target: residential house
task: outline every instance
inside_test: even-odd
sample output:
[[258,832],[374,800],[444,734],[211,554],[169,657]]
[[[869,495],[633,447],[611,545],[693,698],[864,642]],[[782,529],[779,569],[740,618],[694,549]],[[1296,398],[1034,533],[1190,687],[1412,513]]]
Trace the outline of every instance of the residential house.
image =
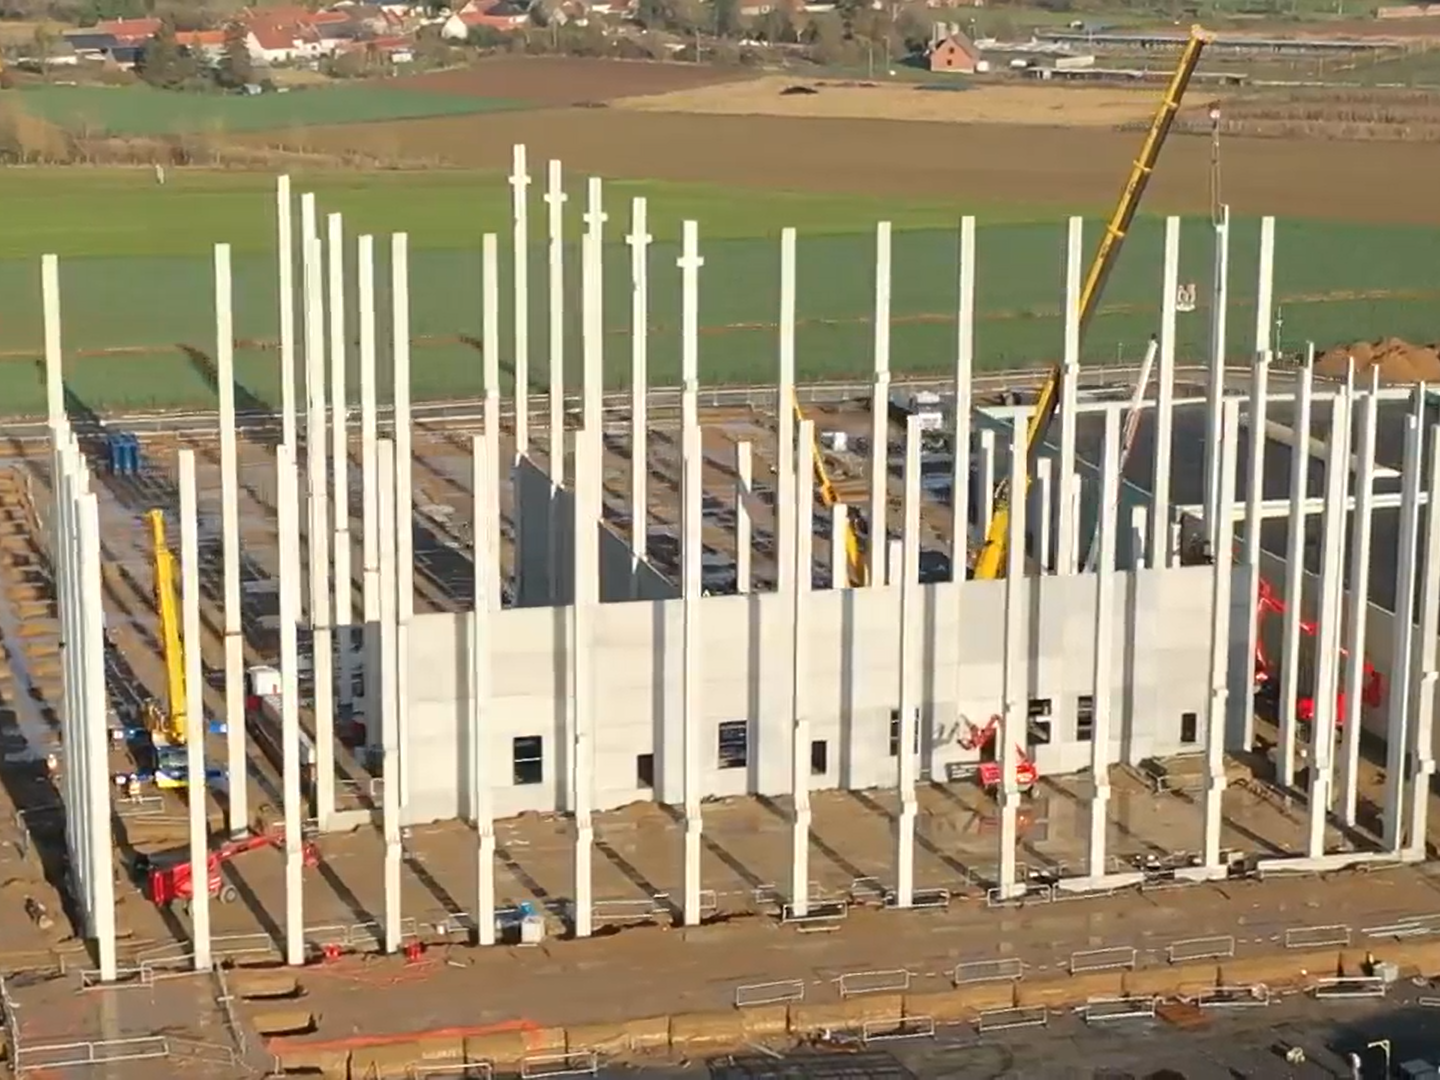
[[972,74],[977,71],[982,61],[982,55],[971,39],[957,30],[953,30],[949,35],[933,43],[929,48],[927,54],[928,68],[933,72],[946,72]]
[[528,4],[515,2],[511,0],[473,0],[451,16],[441,25],[441,37],[447,40],[464,41],[473,29],[484,27],[501,32],[509,32],[521,29],[531,24]]
[[132,66],[138,59],[146,44],[160,32],[161,20],[153,18],[100,21],[95,26],[65,33],[64,38],[80,57],[104,59],[125,66]]
[[177,44],[186,49],[197,58],[211,62],[217,61],[224,55],[226,36],[225,30],[210,30],[208,31],[197,31],[177,32],[175,36]]
[[253,59],[268,64],[314,59],[335,53],[340,46],[357,38],[358,30],[345,11],[322,11],[313,13],[303,8],[248,8],[241,18],[248,30],[247,42]]
[[339,51],[343,53],[361,52],[373,57],[379,57],[395,65],[411,64],[414,59],[414,42],[410,37],[396,35],[346,43]]

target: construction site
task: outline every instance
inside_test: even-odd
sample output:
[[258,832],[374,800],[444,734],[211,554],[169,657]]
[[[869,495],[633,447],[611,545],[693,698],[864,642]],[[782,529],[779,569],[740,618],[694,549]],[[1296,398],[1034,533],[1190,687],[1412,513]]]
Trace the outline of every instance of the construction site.
[[[483,238],[483,399],[412,406],[406,235],[387,237],[389,311],[376,311],[376,244],[280,177],[276,197],[282,409],[236,415],[229,245],[214,249],[216,416],[118,421],[81,413],[66,391],[59,259],[43,260],[48,421],[0,467],[0,726],[10,818],[0,850],[0,991],[8,1064],[18,1076],[95,1065],[117,1079],[184,1067],[199,1074],[355,1077],[594,1075],[612,1061],[671,1061],[813,1041],[859,1048],[962,1028],[981,1037],[1068,1021],[1204,1025],[1218,1007],[1267,1006],[1285,996],[1382,999],[1402,974],[1440,974],[1429,844],[1440,596],[1440,520],[1424,510],[1440,476],[1440,448],[1424,387],[1393,386],[1330,357],[1283,363],[1271,348],[1274,219],[1265,219],[1257,265],[1229,265],[1228,209],[1217,213],[1211,356],[1176,357],[1179,219],[1156,273],[1156,335],[1138,370],[1082,372],[1079,347],[1205,39],[1192,37],[1112,221],[1090,262],[1079,218],[1068,228],[1064,339],[1053,369],[999,378],[974,371],[975,220],[960,223],[954,373],[926,384],[892,379],[889,342],[890,224],[876,227],[874,376],[866,385],[795,385],[795,231],[778,238],[780,326],[771,385],[739,391],[701,385],[703,247],[687,221],[678,266],[649,265],[644,200],[631,208],[633,331],[624,350],[605,334],[600,311],[603,187],[591,181],[582,249],[581,386],[535,385],[526,319],[502,342],[499,310],[531,311],[527,272],[502,297],[499,236]],[[681,283],[683,383],[651,388],[646,377],[646,292],[659,274]],[[1259,281],[1253,327],[1226,326],[1229,280]],[[519,184],[512,251],[520,263],[531,243]],[[551,217],[549,281],[567,249]]]

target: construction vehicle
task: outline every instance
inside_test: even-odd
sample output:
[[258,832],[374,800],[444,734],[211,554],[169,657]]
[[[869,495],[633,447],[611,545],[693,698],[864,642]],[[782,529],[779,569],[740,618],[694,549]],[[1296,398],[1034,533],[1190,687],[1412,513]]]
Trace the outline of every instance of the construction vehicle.
[[[246,728],[252,739],[278,775],[283,775],[284,770],[281,671],[271,665],[254,665],[245,674],[245,712]],[[299,761],[302,793],[308,804],[313,804],[318,758],[313,741],[302,727],[298,733],[300,757]]]
[[[844,537],[849,583],[853,587],[862,587],[868,584],[868,571],[859,538],[863,524],[858,507],[847,506],[847,526]],[[831,510],[839,501],[835,488],[824,462],[824,451],[817,431],[814,438],[813,456],[815,477],[821,501],[827,510]],[[797,398],[792,403],[796,420],[801,423],[805,419]]]
[[[968,750],[980,750],[983,754],[976,771],[982,788],[989,794],[999,789],[1002,778],[1002,766],[995,758],[995,741],[1001,718],[994,714],[982,728],[968,723],[969,734],[959,740],[960,748]],[[1023,795],[1030,793],[1039,779],[1038,769],[1023,747],[1017,744],[1015,773],[1018,787]]]
[[[134,871],[140,879],[146,899],[161,907],[167,907],[176,901],[188,902],[194,898],[194,885],[188,852],[182,849],[157,857],[137,853],[133,863]],[[229,841],[211,850],[207,859],[208,894],[225,903],[233,902],[237,896],[236,888],[223,882],[221,869],[224,864],[245,853],[269,846],[282,847],[284,836],[282,830]],[[313,867],[319,863],[318,850],[313,843],[306,843],[301,850],[304,866]]]
[[156,609],[160,624],[160,640],[166,675],[166,700],[163,704],[152,699],[144,704],[145,724],[155,751],[154,778],[157,786],[163,788],[180,788],[186,786],[187,764],[185,749],[188,735],[188,719],[186,713],[185,661],[180,629],[175,560],[167,544],[164,511],[153,508],[145,514],[151,537]]
[[[1087,273],[1078,302],[1077,318],[1081,342],[1094,314],[1172,126],[1173,121],[1210,36],[1197,25],[1192,28],[1179,61]],[[977,555],[973,573],[975,579],[992,580],[1004,576],[1008,543],[1011,496],[1007,479],[996,484],[991,517],[983,546]],[[1025,479],[1026,490],[1013,495],[1023,499],[1034,477],[1036,461],[1059,409],[1064,366],[1055,364],[1039,391],[1025,439],[1026,464]]]
[[[1257,605],[1255,614],[1256,646],[1254,662],[1254,695],[1261,710],[1279,716],[1281,679],[1278,661],[1273,660],[1264,640],[1265,620],[1272,614],[1284,617],[1288,605],[1277,595],[1269,582],[1262,578],[1259,583]],[[1296,719],[1303,724],[1312,724],[1315,717],[1315,697],[1316,674],[1313,649],[1302,648],[1297,684]],[[1384,678],[1367,659],[1362,664],[1361,700],[1366,708],[1376,708],[1382,704],[1385,691]],[[1336,728],[1343,726],[1347,711],[1346,687],[1341,686],[1337,692],[1336,713]],[[1301,619],[1299,628],[1304,638],[1316,639],[1318,631],[1318,623]],[[1342,661],[1349,655],[1343,647],[1338,654]]]

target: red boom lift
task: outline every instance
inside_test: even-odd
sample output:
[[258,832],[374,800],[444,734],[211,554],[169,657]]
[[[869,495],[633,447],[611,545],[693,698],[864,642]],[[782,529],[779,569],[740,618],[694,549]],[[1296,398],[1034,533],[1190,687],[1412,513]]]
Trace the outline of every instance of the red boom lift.
[[[136,869],[143,875],[143,886],[145,897],[158,906],[167,906],[176,900],[189,901],[194,895],[190,861],[187,855],[177,852],[161,861],[143,856]],[[221,865],[244,853],[268,846],[282,846],[284,833],[272,832],[230,841],[212,850],[208,857],[208,885],[210,895],[224,902],[232,902],[236,897],[235,887],[223,884]],[[313,843],[306,843],[301,850],[304,865],[311,868],[319,864],[318,851]]]
[[[990,749],[993,754],[993,744],[1000,720],[999,715],[993,715],[982,728],[968,723],[969,736],[960,740],[959,745],[964,749]],[[1022,792],[1028,793],[1038,781],[1038,770],[1023,748],[1016,745],[1016,775],[1017,783]],[[999,788],[1002,780],[1002,768],[1001,763],[992,758],[979,762],[978,773],[982,788],[988,792]]]

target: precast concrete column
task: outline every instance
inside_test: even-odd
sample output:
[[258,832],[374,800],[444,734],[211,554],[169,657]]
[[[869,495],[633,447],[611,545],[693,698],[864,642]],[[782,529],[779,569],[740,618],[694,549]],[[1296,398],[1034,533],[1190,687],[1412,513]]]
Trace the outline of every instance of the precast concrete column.
[[[1317,859],[1325,853],[1325,826],[1332,802],[1341,627],[1344,580],[1344,527],[1347,515],[1347,486],[1350,470],[1350,394],[1337,394],[1332,401],[1326,472],[1326,501],[1323,529],[1319,623],[1315,636],[1316,667],[1310,783],[1308,855]],[[1413,597],[1413,574],[1410,589]]]
[[1313,345],[1299,375],[1295,407],[1295,429],[1300,443],[1292,453],[1290,501],[1284,599],[1287,605],[1283,625],[1278,735],[1278,782],[1286,789],[1294,787],[1300,643],[1303,602],[1305,535],[1310,454],[1307,450],[1311,421],[1313,389]]
[[[500,440],[499,277],[498,239],[495,234],[486,234],[482,241],[482,350],[484,403],[483,410],[484,432],[489,460],[496,473],[489,487],[492,509],[485,521],[489,534],[490,552],[497,553],[500,549],[499,493],[498,472],[501,463]],[[548,573],[547,590],[553,590],[556,577],[556,530],[550,529],[551,538],[547,560]],[[562,473],[565,454],[563,419],[559,438],[552,432],[552,453],[561,463]],[[500,583],[497,569],[492,583],[499,596]],[[519,575],[519,560],[516,560],[516,574]]]
[[471,642],[471,696],[469,709],[471,802],[478,842],[476,880],[476,943],[484,947],[496,943],[496,897],[495,874],[496,844],[493,789],[495,779],[490,764],[493,754],[494,739],[489,722],[492,682],[493,608],[490,578],[495,574],[494,553],[490,549],[491,530],[485,518],[489,504],[489,489],[496,484],[496,471],[490,458],[488,442],[483,434],[472,437],[473,547],[473,597],[474,611]]
[[287,964],[300,967],[306,960],[303,918],[302,841],[302,819],[299,742],[298,639],[301,588],[299,557],[300,546],[298,469],[294,451],[284,442],[276,449],[281,683],[282,802],[285,827],[285,927]]
[[328,819],[324,789],[328,780],[329,808],[333,809],[334,769],[334,654],[332,638],[330,599],[331,592],[328,518],[326,360],[323,248],[318,237],[306,237],[305,301],[307,401],[306,453],[308,523],[306,533],[309,574],[309,612],[312,637],[313,701],[316,756],[315,806],[317,817]]
[[1214,224],[1215,241],[1211,320],[1210,363],[1207,382],[1207,431],[1205,461],[1205,535],[1213,553],[1217,540],[1216,519],[1219,483],[1218,460],[1222,402],[1226,357],[1229,256],[1229,206],[1221,206],[1218,220]]
[[527,164],[526,146],[517,143],[512,150],[512,170],[509,180],[512,191],[513,241],[513,313],[514,351],[513,355],[516,411],[515,420],[516,453],[524,455],[529,452],[529,333],[530,329],[528,243],[528,188],[531,182]]
[[918,723],[919,701],[915,680],[918,642],[915,624],[920,613],[918,572],[920,548],[920,418],[912,413],[906,418],[902,550],[898,587],[899,621],[899,656],[897,776],[900,810],[897,826],[897,874],[895,907],[904,909],[912,906],[914,891],[915,834],[918,805],[916,787],[920,740]]
[[401,869],[402,859],[399,782],[397,670],[400,666],[397,635],[398,610],[396,553],[397,513],[397,473],[394,444],[389,440],[380,440],[377,445],[379,489],[381,603],[380,629],[381,653],[382,803],[381,829],[384,843],[384,949],[388,953],[399,951],[402,935],[402,906]]
[[[343,218],[336,212],[327,217],[329,306],[332,505],[333,626],[337,644],[339,710],[348,718],[353,708],[354,655],[351,638],[353,584],[351,558],[348,428],[347,348]],[[321,752],[318,801],[321,826],[336,808],[333,739],[328,754]]]
[[872,414],[870,477],[869,577],[871,585],[880,586],[887,580],[886,553],[887,544],[889,413],[892,225],[887,221],[877,224],[875,272],[874,369],[871,406]]
[[[191,882],[209,881],[209,848],[207,810],[208,780],[204,747],[208,726],[204,709],[200,601],[200,577],[198,539],[198,506],[194,450],[180,449],[178,456],[181,549],[180,570],[186,711],[189,730],[186,734],[186,758]],[[194,888],[190,903],[193,961],[196,971],[208,971],[212,967],[209,888]]]
[[1102,482],[1097,514],[1096,554],[1091,561],[1095,570],[1096,595],[1094,641],[1093,728],[1091,750],[1092,796],[1090,804],[1089,876],[1099,879],[1106,873],[1108,809],[1110,795],[1109,772],[1111,740],[1111,715],[1114,681],[1114,604],[1117,522],[1120,470],[1120,428],[1118,411],[1106,410],[1102,457]]
[[[1242,559],[1250,572],[1246,610],[1253,612],[1257,609],[1261,576],[1261,554],[1262,504],[1264,500],[1264,469],[1267,440],[1265,435],[1268,421],[1268,393],[1270,353],[1268,349],[1257,349],[1253,361],[1249,411],[1250,430],[1244,554]],[[1254,746],[1254,708],[1247,708],[1237,738],[1228,740],[1234,749],[1247,750]],[[1259,626],[1255,618],[1251,618],[1247,625],[1247,658],[1257,656]],[[1253,673],[1246,672],[1247,685],[1253,686]]]
[[971,441],[973,396],[972,389],[974,346],[975,284],[975,250],[976,220],[972,215],[961,219],[959,246],[959,266],[956,359],[954,373],[955,396],[953,424],[952,509],[952,581],[964,582],[968,566]]
[[548,382],[550,477],[555,486],[565,482],[564,436],[565,432],[565,372],[564,367],[565,305],[564,252],[564,205],[568,198],[564,190],[561,161],[550,159],[547,170],[547,189],[543,199],[547,206],[548,240],[548,283],[549,349]]
[[583,387],[582,426],[593,432],[603,430],[604,268],[604,225],[609,216],[603,211],[602,180],[591,176],[587,186],[587,208],[583,216],[587,230],[582,252],[582,302]]
[[682,785],[685,827],[684,854],[684,898],[682,918],[685,925],[698,925],[701,920],[700,896],[701,886],[702,791],[699,774],[699,752],[703,741],[699,728],[701,711],[700,694],[703,677],[699,620],[701,597],[701,472],[702,456],[700,428],[696,425],[682,426],[682,484],[681,489],[682,551]]
[[1052,559],[1054,545],[1053,458],[1043,455],[1037,459],[1034,488],[1036,495],[1034,504],[1038,510],[1039,524],[1037,531],[1037,552],[1040,574],[1052,573],[1054,567]]
[[830,563],[831,567],[831,587],[835,589],[849,588],[848,557],[845,540],[845,534],[849,524],[849,512],[848,505],[838,501],[831,509]]
[[594,741],[598,718],[594,647],[595,606],[599,604],[599,541],[603,456],[602,432],[587,430],[577,433],[575,441],[574,605],[572,612],[573,725],[570,752],[571,806],[577,828],[574,855],[574,933],[577,938],[589,937],[592,931],[594,834],[592,816],[594,797]]
[[1233,546],[1234,518],[1233,509],[1237,471],[1239,424],[1239,401],[1232,399],[1222,402],[1219,456],[1216,473],[1218,479],[1216,533],[1213,559],[1210,670],[1205,735],[1205,776],[1204,867],[1212,871],[1221,868],[1220,855],[1223,821],[1223,796],[1227,783],[1224,758],[1230,682],[1229,665],[1231,610],[1234,557]]
[[[66,575],[57,591],[62,641],[75,643],[81,639],[83,618],[77,589],[79,565],[77,508],[80,497],[80,459],[68,436],[58,454],[60,466],[57,476],[55,514],[55,543],[51,549],[60,553],[60,569]],[[63,707],[60,751],[65,756],[60,779],[61,797],[66,807],[78,807],[81,770],[75,748],[81,743],[85,712],[85,687],[82,681],[82,653],[80,648],[68,647],[62,651],[62,681]],[[76,868],[76,884],[84,919],[90,920],[91,899],[88,879],[93,828],[77,814],[65,820],[65,833],[71,865]]]
[[365,745],[372,755],[381,748],[379,716],[380,687],[379,680],[380,663],[379,638],[380,600],[377,439],[378,435],[376,352],[376,321],[373,235],[359,236],[357,248],[357,277],[359,336],[359,371],[361,410],[362,532],[362,589],[365,716]]
[[395,628],[395,672],[394,681],[396,728],[394,751],[398,758],[397,794],[400,808],[408,807],[410,801],[409,736],[409,634],[414,605],[413,502],[413,458],[411,432],[410,318],[407,233],[394,233],[391,239],[393,365],[394,457],[395,466],[394,513],[396,623]]
[[[1411,797],[1411,816],[1406,848],[1407,859],[1423,862],[1427,851],[1428,815],[1432,777],[1435,771],[1433,729],[1437,687],[1440,682],[1440,673],[1437,669],[1437,641],[1440,637],[1440,514],[1427,512],[1424,575],[1421,590],[1419,630],[1411,666],[1415,683],[1415,720],[1409,758],[1411,771],[1408,780]],[[1440,430],[1432,425],[1430,432],[1430,455],[1427,493],[1440,493]],[[1359,688],[1349,691],[1358,697]]]
[[776,418],[777,440],[775,458],[776,497],[774,507],[775,520],[776,590],[780,595],[790,595],[791,577],[795,568],[794,548],[797,523],[793,490],[796,428],[795,347],[797,280],[796,231],[792,228],[784,228],[781,235],[780,254],[780,297]]
[[1149,540],[1149,518],[1145,505],[1138,505],[1131,508],[1131,536],[1132,570],[1142,570],[1146,568],[1145,555]]
[[698,424],[698,403],[699,270],[705,265],[698,249],[698,222],[686,220],[682,226],[682,253],[677,262],[681,275],[682,294],[681,393],[682,426],[691,427]]
[[[1076,572],[1078,553],[1076,513],[1070,500],[1071,478],[1075,473],[1076,445],[1076,421],[1080,348],[1080,306],[1082,294],[1083,218],[1073,216],[1069,221],[1067,242],[1065,326],[1061,392],[1059,467],[1056,487],[1059,500],[1059,532],[1055,573],[1068,576]],[[1011,487],[1010,504],[1025,500],[1026,486]],[[1021,533],[1022,553],[1025,538]]]
[[980,431],[980,466],[981,488],[980,517],[979,528],[984,535],[988,533],[994,514],[994,499],[996,472],[995,447],[995,435],[992,429],[985,428]]
[[86,614],[83,655],[88,709],[81,740],[88,789],[85,796],[84,826],[88,833],[90,861],[88,894],[91,900],[90,932],[96,943],[96,959],[102,982],[114,982],[118,973],[113,846],[110,840],[113,786],[110,782],[105,659],[102,566],[97,497],[91,493],[82,496],[79,508],[79,576]]
[[1152,484],[1154,514],[1152,519],[1148,564],[1157,569],[1169,567],[1172,559],[1170,524],[1171,459],[1173,444],[1174,377],[1176,353],[1177,302],[1179,266],[1180,218],[1172,215],[1166,219],[1162,287],[1162,310],[1155,424],[1155,447]]
[[1422,383],[1415,391],[1411,413],[1406,419],[1404,454],[1402,467],[1400,521],[1397,543],[1397,576],[1391,657],[1392,682],[1389,688],[1389,709],[1385,732],[1386,754],[1385,787],[1383,802],[1383,845],[1386,850],[1399,852],[1403,835],[1402,821],[1409,714],[1413,689],[1411,673],[1416,646],[1414,636],[1416,567],[1423,446],[1422,424],[1425,413],[1425,389]]
[[216,365],[219,406],[219,444],[220,448],[225,708],[226,724],[228,825],[232,836],[248,831],[248,776],[244,706],[244,649],[240,571],[238,456],[235,414],[231,253],[229,244],[214,245],[214,291],[216,322]]
[[736,537],[736,591],[740,594],[749,593],[751,585],[752,541],[752,523],[749,509],[753,490],[753,464],[752,443],[747,440],[738,440],[735,445],[736,497],[735,501]]
[[[309,411],[308,399],[309,393],[308,381],[309,361],[308,354],[312,301],[310,280],[312,273],[319,273],[318,269],[312,268],[311,241],[317,238],[316,227],[317,208],[315,194],[307,192],[300,196],[300,235],[298,240],[299,258],[301,266],[300,299],[300,335],[307,353],[305,358],[306,370],[303,377],[307,401],[305,434],[308,441],[316,436],[310,425],[312,418]],[[300,468],[299,449],[297,445],[297,468]],[[306,566],[303,571],[308,575],[310,569]],[[305,490],[308,499],[309,491],[308,484]]]
[[281,396],[282,440],[293,452],[297,446],[295,346],[295,294],[294,271],[293,208],[290,176],[283,175],[277,178],[276,200],[277,216],[277,259],[279,307],[279,340]]
[[643,560],[648,556],[648,433],[647,428],[648,372],[648,250],[653,238],[647,230],[647,203],[642,196],[632,199],[631,230],[626,240],[631,250],[631,502],[631,548],[634,559]]
[[[1026,615],[1032,583],[1025,573],[1026,498],[1011,499],[1004,606],[1003,698],[997,741],[997,755],[1001,770],[999,792],[1001,826],[1000,830],[997,887],[1002,898],[1008,898],[1016,892],[1016,848],[1018,828],[1018,812],[1022,798],[1017,777],[1016,739],[1025,736],[1027,721],[1027,667]],[[1025,419],[1018,417],[1012,421],[1009,484],[1011,492],[1023,491],[1026,478]]]
[[[799,917],[807,916],[809,907],[809,839],[812,817],[809,770],[810,724],[806,688],[808,676],[807,637],[809,631],[806,607],[812,583],[812,529],[798,529],[795,547],[796,564],[788,597],[792,645],[791,698],[791,732],[792,850],[790,900],[792,913]],[[795,509],[797,520],[807,521],[813,513],[814,427],[812,420],[799,423],[799,438],[795,463]]]
[[1371,559],[1376,435],[1378,428],[1378,368],[1371,367],[1370,386],[1361,406],[1356,457],[1355,498],[1351,530],[1348,613],[1344,684],[1347,710],[1343,718],[1339,770],[1340,818],[1348,826],[1355,826],[1357,809],[1360,737],[1363,725],[1366,633],[1369,603],[1369,572]]

